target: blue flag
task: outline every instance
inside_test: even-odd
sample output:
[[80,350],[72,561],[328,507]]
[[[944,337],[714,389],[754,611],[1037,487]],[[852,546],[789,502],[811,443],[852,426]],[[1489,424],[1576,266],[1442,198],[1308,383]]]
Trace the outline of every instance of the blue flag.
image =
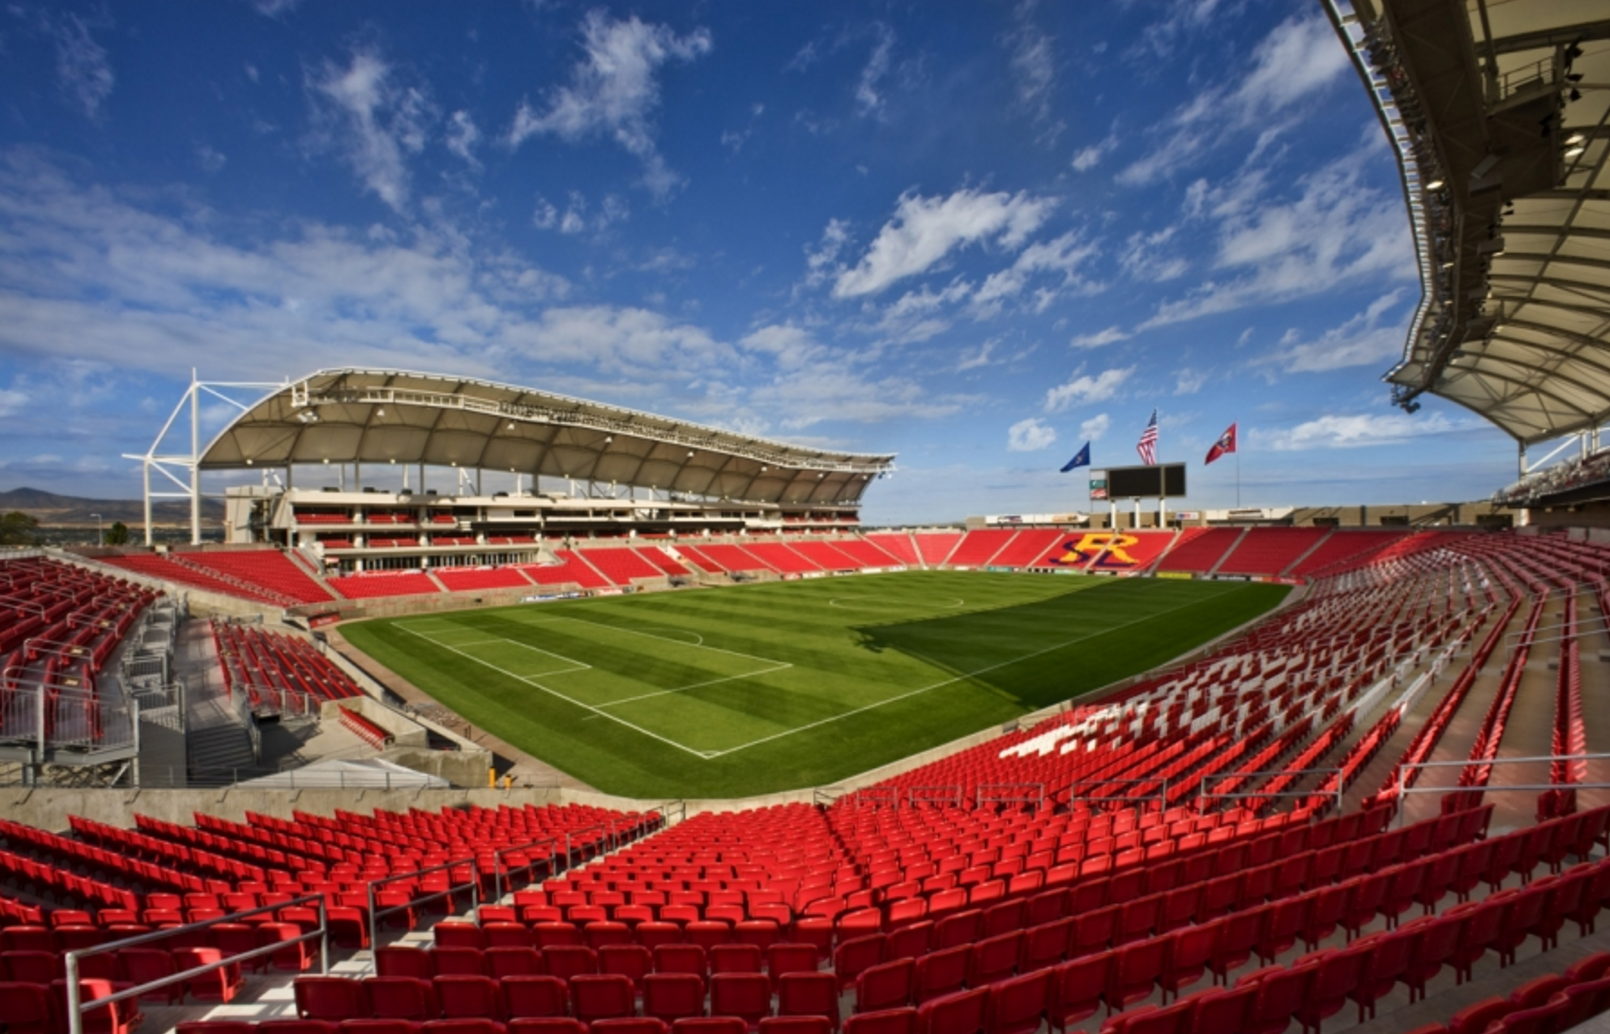
[[1082,466],[1087,466],[1091,465],[1090,450],[1090,442],[1087,441],[1078,453],[1059,471],[1065,473]]

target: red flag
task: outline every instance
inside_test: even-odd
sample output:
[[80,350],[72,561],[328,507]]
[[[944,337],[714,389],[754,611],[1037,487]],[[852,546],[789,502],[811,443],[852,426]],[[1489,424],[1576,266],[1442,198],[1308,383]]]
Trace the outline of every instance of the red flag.
[[1237,423],[1232,423],[1229,428],[1225,431],[1208,451],[1204,464],[1210,464],[1223,455],[1237,452]]

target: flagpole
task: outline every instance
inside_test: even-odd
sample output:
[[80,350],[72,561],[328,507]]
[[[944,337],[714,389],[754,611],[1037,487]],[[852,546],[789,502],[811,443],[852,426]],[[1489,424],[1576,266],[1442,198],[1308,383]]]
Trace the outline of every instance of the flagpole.
[[1236,501],[1237,509],[1241,509],[1241,489],[1240,466],[1240,451],[1237,447],[1236,454]]

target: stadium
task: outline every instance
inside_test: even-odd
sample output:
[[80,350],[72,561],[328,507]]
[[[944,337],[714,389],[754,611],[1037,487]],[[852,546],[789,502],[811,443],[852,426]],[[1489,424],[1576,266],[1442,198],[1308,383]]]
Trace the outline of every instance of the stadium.
[[[875,527],[861,515],[898,457],[811,446],[456,372],[339,364],[266,386],[193,383],[144,453],[144,544],[0,549],[0,766],[9,800],[0,819],[0,1029],[11,1034],[711,1034],[1163,1034],[1588,1031],[1610,1014],[1610,755],[1610,464],[1598,433],[1608,414],[1610,22],[1567,0],[1523,4],[1324,0],[1326,15],[1372,103],[1399,169],[1422,290],[1400,358],[1385,377],[1409,413],[1430,396],[1454,402],[1514,440],[1520,476],[1481,506],[1180,511],[1168,464],[1105,471],[1109,510]],[[153,512],[180,500],[190,541],[157,544]],[[201,436],[209,398],[233,404],[220,431]],[[209,511],[222,541],[202,541]]]

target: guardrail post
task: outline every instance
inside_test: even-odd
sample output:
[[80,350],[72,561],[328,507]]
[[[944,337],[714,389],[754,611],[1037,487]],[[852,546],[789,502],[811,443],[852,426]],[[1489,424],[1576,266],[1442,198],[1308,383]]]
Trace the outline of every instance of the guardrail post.
[[320,949],[321,974],[327,975],[329,971],[329,932],[326,912],[327,898],[321,893],[319,897]]
[[66,966],[68,1026],[69,1034],[82,1034],[83,1030],[82,1016],[80,1008],[81,999],[78,975],[79,969],[77,952],[68,952],[66,958]]
[[377,905],[375,889],[375,881],[371,880],[366,882],[366,889],[368,901],[368,912],[370,931],[371,952],[377,952],[379,945],[379,924],[377,914]]

